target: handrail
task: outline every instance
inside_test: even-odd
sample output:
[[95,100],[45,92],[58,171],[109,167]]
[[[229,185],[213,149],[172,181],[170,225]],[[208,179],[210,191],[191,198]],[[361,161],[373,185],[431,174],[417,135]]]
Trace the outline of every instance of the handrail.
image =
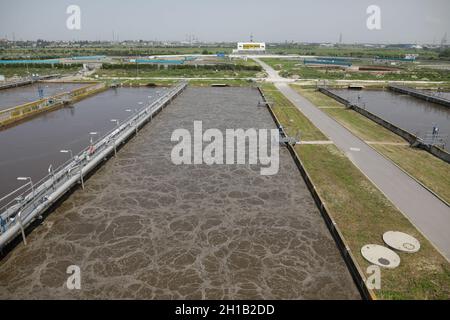
[[[97,141],[84,149],[71,159],[64,163],[55,170],[53,170],[38,182],[34,184],[33,189],[29,188],[26,191],[19,193],[23,186],[8,194],[10,201],[0,208],[0,249],[18,234],[22,228],[26,228],[35,218],[41,214],[80,180],[83,185],[83,177],[87,174],[101,162],[111,154],[115,152],[116,147],[123,143],[157,113],[163,108],[187,86],[187,82],[182,82],[170,90],[165,94],[147,106],[125,120],[122,124],[110,131]],[[20,226],[17,224],[18,213],[21,213]],[[4,197],[0,200],[9,200]]]
[[93,92],[100,89],[105,87],[105,83],[93,83],[74,90],[72,91],[64,92],[48,97],[37,100],[20,105],[8,108],[9,109],[0,110],[0,125],[8,123],[16,119],[20,119],[29,115],[38,110],[42,110],[50,108],[62,102],[65,97],[69,97],[69,100],[77,97],[86,93]]

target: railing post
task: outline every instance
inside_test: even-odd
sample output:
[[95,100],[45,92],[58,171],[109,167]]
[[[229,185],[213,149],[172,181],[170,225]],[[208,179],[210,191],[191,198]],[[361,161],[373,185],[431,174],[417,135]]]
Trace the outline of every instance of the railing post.
[[0,230],[1,232],[5,232],[6,230],[6,221],[3,220],[1,216],[0,217]]
[[84,180],[82,172],[82,167],[80,163],[79,167],[80,165],[79,169],[80,167],[79,173],[80,171],[80,179],[83,191],[85,189],[84,184]]
[[17,216],[18,221],[20,229],[21,229],[22,238],[23,238],[24,245],[27,245],[26,237],[25,234],[21,218],[21,215],[22,211],[19,211],[19,212]]

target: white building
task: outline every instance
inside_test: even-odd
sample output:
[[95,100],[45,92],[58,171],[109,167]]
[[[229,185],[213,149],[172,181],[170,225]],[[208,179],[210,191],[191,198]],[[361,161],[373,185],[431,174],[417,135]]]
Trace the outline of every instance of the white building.
[[233,50],[233,53],[250,54],[258,54],[265,53],[266,48],[266,44],[263,42],[239,42],[237,45],[237,49]]

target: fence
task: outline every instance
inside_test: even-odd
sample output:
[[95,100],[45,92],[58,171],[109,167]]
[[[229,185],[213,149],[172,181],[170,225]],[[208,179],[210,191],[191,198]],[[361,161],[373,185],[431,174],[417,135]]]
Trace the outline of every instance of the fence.
[[25,244],[26,242],[24,229],[68,191],[79,182],[84,189],[84,177],[113,153],[116,154],[118,146],[126,142],[129,137],[137,131],[180,93],[184,90],[187,84],[184,82],[179,84],[163,96],[127,119],[124,123],[108,133],[97,142],[91,145],[55,170],[49,170],[49,174],[36,184],[29,183],[0,199],[0,204],[7,203],[0,208],[0,249],[21,233]]

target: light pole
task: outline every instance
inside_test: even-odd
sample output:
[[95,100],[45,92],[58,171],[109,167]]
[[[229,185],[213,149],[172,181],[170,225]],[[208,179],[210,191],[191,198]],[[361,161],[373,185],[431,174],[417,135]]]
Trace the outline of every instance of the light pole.
[[54,183],[55,185],[55,180],[53,168],[52,164],[51,163],[48,169],[49,176],[50,174],[52,177],[52,185],[53,189],[55,188]]
[[32,181],[31,177],[17,177],[17,180],[20,181],[28,181],[26,180],[30,181],[28,182],[31,186],[33,198],[35,194],[34,189],[34,185]]
[[[78,161],[77,167],[78,166],[79,168],[80,178],[82,186],[82,189],[84,189],[84,183],[82,173],[82,161]],[[73,158],[73,154],[72,150],[68,149],[64,149],[66,150],[60,150],[61,153],[70,153],[70,160],[74,159]],[[69,168],[69,172],[70,174],[70,170]]]
[[95,152],[95,149],[93,140],[93,136],[98,134],[98,132],[91,132],[89,133],[90,137],[90,145],[88,149],[88,153],[87,158],[88,162],[90,160],[90,156]]
[[[134,120],[135,126],[135,134],[137,137],[138,132],[137,123],[137,112],[138,112],[136,108],[135,110],[136,116]],[[125,111],[130,113],[134,112],[130,109],[126,109]]]
[[[115,138],[113,138],[114,152],[115,157],[117,154],[117,150],[116,145]],[[119,120],[115,119],[112,119],[109,121],[114,122],[115,122],[118,127],[119,125]]]
[[99,133],[97,132],[91,132],[89,133],[90,137],[90,143],[92,146],[93,142],[93,136],[97,135]]

